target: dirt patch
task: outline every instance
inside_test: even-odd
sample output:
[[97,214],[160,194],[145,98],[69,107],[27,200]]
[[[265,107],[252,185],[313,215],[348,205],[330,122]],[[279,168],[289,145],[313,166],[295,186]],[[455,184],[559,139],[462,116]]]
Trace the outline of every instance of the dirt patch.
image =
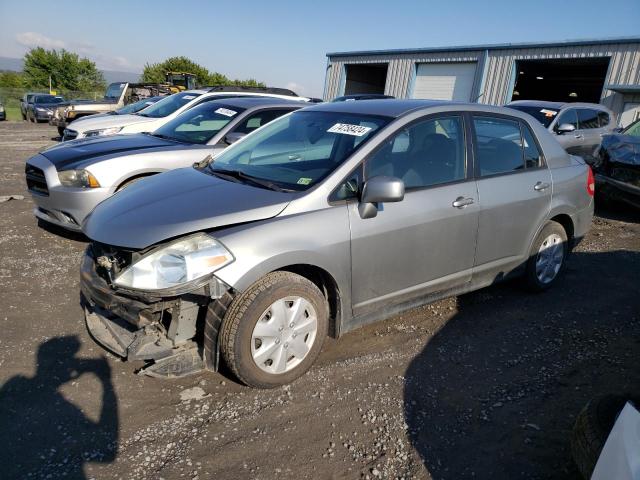
[[80,236],[60,236],[38,227],[31,212],[33,205],[23,183],[24,160],[54,141],[55,128],[4,121],[0,126],[0,195],[25,195],[25,200],[0,202],[0,326],[0,417],[0,464],[5,478],[197,479],[214,478],[506,478],[580,478],[569,456],[569,433],[576,414],[590,397],[640,385],[640,298],[638,288],[640,265],[640,215],[627,209],[598,212],[591,231],[575,253],[563,278],[551,292],[529,295],[512,282],[417,309],[327,342],[315,368],[292,385],[269,391],[250,390],[223,374],[203,374],[171,381],[135,376],[136,365],[121,362],[95,345],[84,328],[79,302],[78,265],[85,244]]

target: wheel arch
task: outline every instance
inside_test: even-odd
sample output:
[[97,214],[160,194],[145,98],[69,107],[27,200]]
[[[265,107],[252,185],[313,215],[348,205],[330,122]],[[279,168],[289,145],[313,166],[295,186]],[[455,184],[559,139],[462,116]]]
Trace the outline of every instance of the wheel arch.
[[272,271],[284,271],[293,273],[301,276],[307,279],[316,285],[323,294],[327,300],[330,315],[329,328],[329,335],[334,338],[338,338],[342,316],[342,297],[337,282],[329,272],[322,268],[311,264],[305,264],[299,263],[285,266]]
[[154,175],[164,172],[161,170],[150,170],[146,171],[138,172],[133,175],[124,177],[119,179],[116,183],[116,188],[115,186],[114,192],[119,190],[126,184],[134,180]]

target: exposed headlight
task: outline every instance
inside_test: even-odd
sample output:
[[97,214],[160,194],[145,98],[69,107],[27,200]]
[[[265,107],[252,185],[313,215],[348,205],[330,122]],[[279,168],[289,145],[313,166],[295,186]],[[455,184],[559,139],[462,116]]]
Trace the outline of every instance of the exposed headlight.
[[85,137],[100,136],[112,135],[116,134],[121,131],[123,127],[112,127],[110,128],[101,129],[95,130],[90,130],[85,132]]
[[40,112],[47,112],[48,110],[48,109],[40,107],[36,107],[36,110]]
[[222,245],[208,234],[200,233],[177,241],[146,255],[123,271],[114,281],[116,285],[128,288],[147,290],[158,290],[176,287],[202,278],[234,261],[233,255]]
[[68,187],[96,188],[101,186],[95,177],[91,173],[83,169],[79,170],[67,170],[58,172],[58,176],[61,184]]
[[3,105],[0,105],[0,112],[4,112],[4,110],[5,110]]

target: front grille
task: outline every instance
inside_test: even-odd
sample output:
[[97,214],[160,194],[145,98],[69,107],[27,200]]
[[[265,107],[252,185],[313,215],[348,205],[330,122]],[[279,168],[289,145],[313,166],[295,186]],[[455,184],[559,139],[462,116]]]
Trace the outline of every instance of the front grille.
[[30,191],[40,195],[48,196],[49,193],[44,173],[41,169],[26,163],[25,170],[26,180],[27,186]]
[[74,130],[69,129],[65,129],[64,132],[62,140],[65,141],[73,140],[74,139],[78,136],[78,132]]

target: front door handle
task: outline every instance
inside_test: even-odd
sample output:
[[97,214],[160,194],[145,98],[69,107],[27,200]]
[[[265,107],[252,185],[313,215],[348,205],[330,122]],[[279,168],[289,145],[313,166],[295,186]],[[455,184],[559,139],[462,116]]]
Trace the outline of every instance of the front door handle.
[[534,186],[534,190],[539,191],[543,191],[547,189],[550,185],[549,183],[545,183],[538,181]]
[[472,198],[458,197],[452,204],[453,207],[458,208],[460,209],[465,207],[474,203],[474,199]]
[[584,138],[585,137],[581,134],[577,134],[573,136],[575,137],[573,138],[580,139]]

